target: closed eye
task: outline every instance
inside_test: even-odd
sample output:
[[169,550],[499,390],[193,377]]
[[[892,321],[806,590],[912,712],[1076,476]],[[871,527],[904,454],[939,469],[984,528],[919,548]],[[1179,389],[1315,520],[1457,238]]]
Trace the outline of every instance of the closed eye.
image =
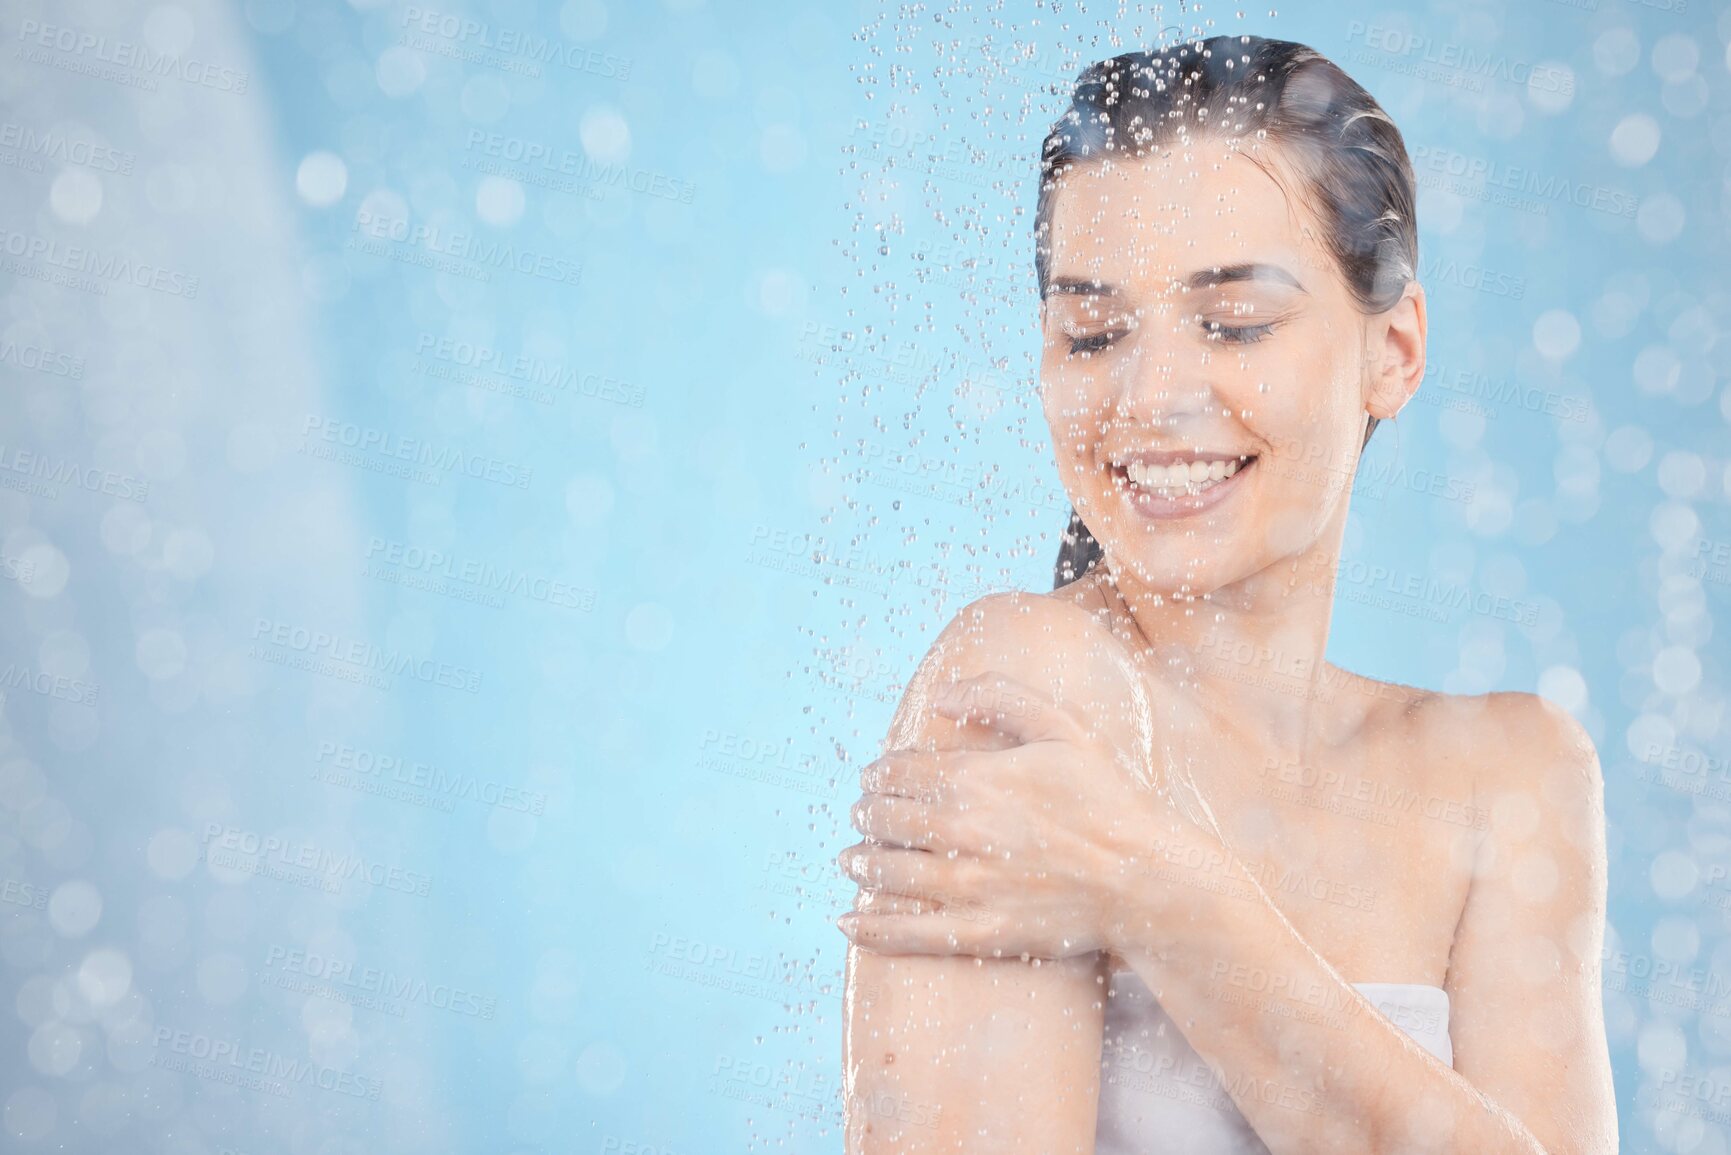
[[[1203,321],[1202,326],[1203,334],[1207,340],[1239,344],[1248,344],[1263,340],[1279,322],[1271,322],[1247,326],[1233,326],[1214,321]],[[1099,352],[1107,348],[1128,330],[1106,330],[1096,334],[1083,335],[1072,330],[1066,325],[1065,330],[1069,340],[1069,350],[1071,354]]]
[[1208,339],[1241,344],[1253,343],[1262,339],[1272,331],[1276,322],[1272,322],[1249,326],[1230,326],[1211,321],[1204,321],[1203,328]]
[[1064,334],[1069,340],[1069,352],[1073,355],[1080,353],[1090,353],[1103,350],[1128,330],[1127,328],[1107,329],[1095,334],[1084,334],[1076,323],[1066,320],[1061,327]]
[[1102,333],[1081,337],[1071,337],[1069,344],[1071,354],[1100,351],[1108,346],[1122,334],[1118,331],[1107,331]]

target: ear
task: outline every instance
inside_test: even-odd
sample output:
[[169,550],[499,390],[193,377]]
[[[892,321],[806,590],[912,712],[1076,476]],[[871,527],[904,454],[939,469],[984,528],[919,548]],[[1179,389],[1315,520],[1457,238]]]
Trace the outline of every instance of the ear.
[[1401,298],[1390,308],[1373,320],[1368,336],[1365,408],[1371,415],[1383,420],[1394,418],[1419,388],[1425,374],[1427,321],[1424,288],[1415,280],[1408,283]]

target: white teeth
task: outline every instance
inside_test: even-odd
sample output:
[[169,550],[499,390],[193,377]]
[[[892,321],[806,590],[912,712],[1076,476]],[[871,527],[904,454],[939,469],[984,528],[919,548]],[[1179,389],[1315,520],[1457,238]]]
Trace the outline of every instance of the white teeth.
[[1132,462],[1124,468],[1131,482],[1144,488],[1174,491],[1196,491],[1235,475],[1247,457],[1227,460],[1176,462],[1168,466]]

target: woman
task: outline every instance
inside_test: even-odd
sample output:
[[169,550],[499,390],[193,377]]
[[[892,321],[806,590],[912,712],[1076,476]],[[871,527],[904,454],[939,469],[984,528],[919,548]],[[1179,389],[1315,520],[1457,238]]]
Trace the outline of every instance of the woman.
[[1395,417],[1424,377],[1426,319],[1416,268],[1413,173],[1400,133],[1364,89],[1307,46],[1253,37],[1219,37],[1092,65],[1045,144],[1035,239],[1043,332],[1042,401],[1073,515],[1053,594],[993,594],[956,615],[915,674],[852,815],[863,840],[839,857],[862,891],[842,926],[850,939],[844,1068],[849,1152],[1353,1152],[1612,1153],[1618,1135],[1598,984],[1606,883],[1601,779],[1593,746],[1568,714],[1529,694],[1446,695],[1361,678],[1325,662],[1333,586],[1357,458],[1378,421]]

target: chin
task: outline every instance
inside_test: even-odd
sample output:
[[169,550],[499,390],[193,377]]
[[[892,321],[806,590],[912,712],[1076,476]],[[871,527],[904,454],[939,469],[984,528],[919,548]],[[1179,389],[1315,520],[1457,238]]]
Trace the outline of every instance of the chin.
[[1168,598],[1200,598],[1222,587],[1229,581],[1223,559],[1218,557],[1190,560],[1177,556],[1170,548],[1150,547],[1123,552],[1105,545],[1105,562],[1114,574],[1121,574],[1141,588]]

